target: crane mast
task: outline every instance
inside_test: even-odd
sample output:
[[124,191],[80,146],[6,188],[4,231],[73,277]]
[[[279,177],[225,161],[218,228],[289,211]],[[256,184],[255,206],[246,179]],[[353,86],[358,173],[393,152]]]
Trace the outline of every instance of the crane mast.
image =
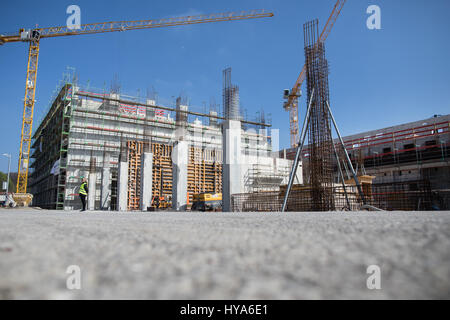
[[19,155],[18,172],[16,193],[26,193],[28,175],[29,159],[32,135],[33,114],[35,101],[35,95],[38,63],[39,51],[39,38],[38,38],[29,42],[29,48],[25,94],[23,112]]

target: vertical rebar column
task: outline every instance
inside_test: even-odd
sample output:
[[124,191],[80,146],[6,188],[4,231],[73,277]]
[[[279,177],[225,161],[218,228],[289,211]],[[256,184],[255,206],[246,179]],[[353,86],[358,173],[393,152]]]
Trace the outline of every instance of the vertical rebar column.
[[316,211],[326,211],[335,209],[334,202],[333,175],[333,149],[330,119],[328,109],[326,103],[329,99],[328,74],[328,65],[325,55],[325,48],[323,43],[319,41],[318,19],[304,24],[304,46],[306,62],[307,92],[308,101],[309,101],[314,87],[315,92],[312,101],[310,119],[308,126],[308,136],[310,148],[309,165],[308,167],[311,184],[311,210]]
[[235,85],[232,85],[231,78],[231,68],[228,68],[223,71],[223,98],[224,118],[231,120],[240,120],[240,110],[239,91],[239,87]]

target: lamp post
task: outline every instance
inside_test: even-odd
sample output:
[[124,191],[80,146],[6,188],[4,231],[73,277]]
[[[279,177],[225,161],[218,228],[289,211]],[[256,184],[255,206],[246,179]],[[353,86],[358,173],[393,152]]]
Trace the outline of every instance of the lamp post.
[[9,186],[10,172],[11,156],[10,154],[4,153],[3,156],[5,156],[9,158],[8,167],[7,184],[6,194],[8,195],[9,191]]

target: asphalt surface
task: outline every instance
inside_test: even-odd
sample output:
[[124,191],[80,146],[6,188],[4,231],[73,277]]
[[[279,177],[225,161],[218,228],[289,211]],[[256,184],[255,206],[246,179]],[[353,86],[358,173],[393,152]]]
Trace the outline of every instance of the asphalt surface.
[[[450,299],[450,212],[409,212],[303,213],[165,213],[69,212],[37,210],[0,209],[0,299],[274,299]],[[366,272],[369,265],[379,265],[381,273],[381,290],[368,290],[366,283],[369,276]],[[81,271],[81,290],[67,290],[66,281],[70,275],[66,271],[69,265],[78,265]]]

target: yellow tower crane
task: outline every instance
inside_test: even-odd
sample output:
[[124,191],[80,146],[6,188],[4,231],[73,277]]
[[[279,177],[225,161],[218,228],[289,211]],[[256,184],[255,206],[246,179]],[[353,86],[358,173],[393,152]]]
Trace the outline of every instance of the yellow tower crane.
[[32,135],[33,113],[35,101],[35,94],[40,40],[46,38],[111,32],[175,26],[227,21],[231,21],[260,18],[268,17],[272,17],[274,13],[263,10],[250,10],[252,11],[231,12],[206,15],[186,16],[155,20],[118,21],[88,24],[81,24],[78,29],[73,29],[66,26],[43,28],[37,28],[28,30],[20,29],[18,34],[10,35],[0,35],[0,45],[12,42],[29,42],[29,50],[22,123],[18,168],[17,189],[17,194],[25,194],[27,190],[27,183],[31,141]]
[[[301,88],[302,84],[306,77],[306,65],[304,65],[300,74],[291,90],[284,90],[284,97],[286,101],[284,102],[283,106],[286,111],[289,111],[290,127],[290,142],[291,148],[295,148],[297,146],[299,139],[298,105],[298,99],[301,95]],[[321,42],[325,42],[335,23],[346,1],[347,0],[337,0],[337,1],[327,22],[322,32],[318,41]]]

